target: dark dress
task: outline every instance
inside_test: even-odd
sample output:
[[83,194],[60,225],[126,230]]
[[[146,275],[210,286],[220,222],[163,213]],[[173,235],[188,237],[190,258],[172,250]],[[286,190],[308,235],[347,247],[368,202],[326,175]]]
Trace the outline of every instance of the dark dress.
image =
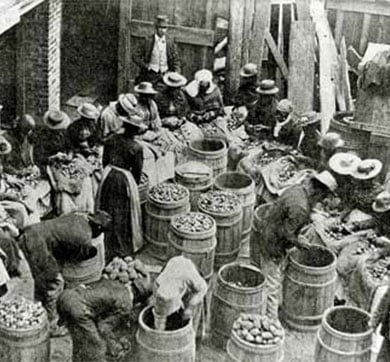
[[120,170],[130,171],[136,183],[140,183],[143,164],[143,151],[141,146],[134,140],[124,135],[115,135],[105,143],[103,155],[103,167],[109,165],[114,166],[109,173],[101,185],[100,196],[98,204],[100,209],[107,212],[111,215],[113,222],[112,230],[105,233],[105,246],[106,262],[109,262],[113,257],[118,256],[122,257],[134,254],[134,249],[131,241],[132,233],[132,228],[130,220],[132,211],[129,206],[129,199],[131,196],[129,192],[129,184],[126,175]]

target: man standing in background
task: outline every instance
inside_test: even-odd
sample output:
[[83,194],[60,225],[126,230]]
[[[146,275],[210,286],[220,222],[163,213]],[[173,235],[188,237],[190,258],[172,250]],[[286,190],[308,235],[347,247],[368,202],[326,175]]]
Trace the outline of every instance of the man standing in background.
[[150,82],[155,86],[162,81],[162,77],[167,71],[176,72],[180,72],[180,62],[178,56],[176,45],[173,39],[167,36],[168,21],[168,17],[164,15],[160,15],[156,17],[155,28],[155,34],[147,38],[133,56],[134,63],[139,67],[139,74],[136,80],[136,85],[143,81]]

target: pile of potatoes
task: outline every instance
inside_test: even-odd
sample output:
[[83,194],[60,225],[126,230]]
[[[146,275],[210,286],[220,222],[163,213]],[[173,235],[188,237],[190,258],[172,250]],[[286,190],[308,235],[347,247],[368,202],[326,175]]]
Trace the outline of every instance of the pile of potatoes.
[[272,345],[276,344],[282,340],[284,336],[284,332],[282,326],[278,320],[273,320],[268,317],[264,315],[252,314],[246,314],[242,313],[238,319],[234,322],[233,326],[233,330],[236,335],[244,341],[259,345]]
[[131,256],[127,256],[123,259],[116,257],[104,268],[103,273],[103,279],[117,280],[125,284],[132,281],[146,276],[147,274],[146,268],[142,262],[138,260],[134,260]]

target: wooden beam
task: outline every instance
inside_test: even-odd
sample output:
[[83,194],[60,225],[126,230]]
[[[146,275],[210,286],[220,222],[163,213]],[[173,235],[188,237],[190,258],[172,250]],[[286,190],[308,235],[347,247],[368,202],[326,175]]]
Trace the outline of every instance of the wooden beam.
[[360,62],[361,62],[362,58],[362,56],[351,46],[349,46],[347,50],[347,59],[349,64],[353,69],[357,70]]
[[[285,62],[283,57],[279,51],[277,46],[269,30],[266,30],[265,35],[265,39],[271,52],[274,57],[277,64],[284,78],[287,79],[289,74],[288,68]],[[302,59],[302,55],[301,53],[301,57]]]
[[265,40],[265,31],[269,29],[270,15],[271,6],[270,4],[270,0],[255,0],[254,7],[254,20],[251,40],[252,40],[250,49],[249,54],[249,61],[257,64],[259,70],[261,73],[261,68],[263,56]]
[[340,43],[341,38],[342,34],[344,18],[344,12],[337,10],[336,13],[335,35],[335,37],[336,46],[338,46]]
[[[173,25],[168,25],[168,33],[174,38],[176,42],[195,45],[212,47],[214,44],[214,31],[210,29],[203,29],[188,27]],[[137,37],[143,37],[143,38],[153,35],[155,26],[153,22],[132,19],[130,26],[131,35]]]
[[340,56],[340,73],[341,89],[345,100],[346,110],[353,111],[354,106],[353,105],[352,97],[351,92],[349,76],[349,67],[347,59],[347,50],[345,38],[343,37],[340,43],[340,47],[339,48],[340,52],[339,58]]
[[16,2],[18,3],[20,11],[20,16],[21,16],[28,12],[37,6],[45,1],[46,0],[17,0]]
[[251,37],[253,24],[254,20],[253,15],[254,17],[254,4],[255,4],[254,0],[245,0],[243,5],[244,7],[244,18],[245,20],[243,25],[242,54],[242,64],[245,64],[249,62],[249,55],[251,44]]
[[353,12],[371,14],[375,15],[379,15],[390,16],[390,6],[388,2],[382,1],[370,2],[372,1],[365,1],[335,0],[328,0],[326,3],[326,8],[332,10],[340,10],[346,12]]
[[322,132],[324,133],[328,130],[330,121],[336,110],[336,94],[334,72],[335,68],[338,66],[337,51],[333,38],[326,14],[323,3],[319,0],[313,0],[311,10],[312,15],[315,25],[319,49],[319,71],[320,75],[319,79],[320,89],[320,99],[322,123]]
[[314,95],[315,75],[314,37],[315,36],[314,25],[313,21],[298,21],[291,23],[289,50],[289,64],[288,87],[288,99],[293,103],[295,111],[300,114],[313,110]]
[[244,15],[244,6],[242,6],[242,0],[230,0],[229,11],[230,15],[228,41],[228,49],[226,63],[227,72],[226,83],[227,99],[230,100],[234,97],[239,85],[239,73],[242,62],[242,51],[241,51],[243,31]]
[[310,7],[310,0],[296,0],[297,12],[297,16],[298,20],[311,20]]
[[133,0],[120,0],[119,30],[118,47],[118,75],[117,90],[118,94],[123,93],[127,93],[130,91],[131,73],[131,30],[130,26],[132,13],[132,6]]
[[[214,4],[214,0],[207,0],[206,2],[205,17],[205,28],[208,29],[212,29],[213,12]],[[209,50],[208,47],[203,47],[202,52],[202,68],[208,68],[208,54]]]

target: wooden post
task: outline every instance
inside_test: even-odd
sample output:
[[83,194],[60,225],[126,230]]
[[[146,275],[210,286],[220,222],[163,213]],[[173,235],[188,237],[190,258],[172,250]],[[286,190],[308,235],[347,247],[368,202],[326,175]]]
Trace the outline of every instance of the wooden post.
[[342,31],[344,19],[344,12],[337,9],[336,14],[335,35],[335,38],[336,46],[339,46],[342,34]]
[[251,36],[254,19],[254,4],[255,4],[254,0],[246,0],[245,3],[245,7],[244,18],[245,20],[243,25],[243,29],[242,52],[242,64],[245,64],[249,62],[249,55],[251,44]]
[[242,51],[241,51],[243,31],[244,13],[244,7],[241,0],[230,0],[230,6],[229,10],[230,14],[228,41],[228,50],[226,62],[226,88],[228,101],[232,99],[238,89],[239,81],[239,73],[242,62]]
[[123,93],[127,93],[130,91],[131,81],[131,29],[132,5],[133,0],[120,0],[119,30],[118,49],[118,81],[117,88],[118,94]]
[[298,20],[311,20],[310,9],[310,0],[296,0],[297,10],[297,16]]
[[313,110],[315,75],[314,35],[314,25],[312,21],[296,21],[291,24],[289,51],[288,99],[293,103],[296,113],[301,114]]
[[[205,17],[205,28],[208,29],[212,29],[213,9],[214,1],[212,0],[207,0],[206,2]],[[208,55],[210,48],[206,47],[203,47],[202,52],[202,66],[203,68],[207,68],[208,64]]]
[[346,45],[345,38],[343,37],[340,43],[340,48],[339,46],[340,54],[340,72],[341,78],[340,76],[341,82],[342,92],[344,96],[346,106],[346,110],[353,111],[354,106],[353,103],[351,93],[349,77],[348,71],[347,50]]
[[249,49],[249,61],[254,63],[258,65],[259,72],[261,72],[261,68],[264,50],[265,32],[268,29],[270,20],[270,0],[255,0],[254,7],[254,19],[252,35],[251,41],[251,45]]

